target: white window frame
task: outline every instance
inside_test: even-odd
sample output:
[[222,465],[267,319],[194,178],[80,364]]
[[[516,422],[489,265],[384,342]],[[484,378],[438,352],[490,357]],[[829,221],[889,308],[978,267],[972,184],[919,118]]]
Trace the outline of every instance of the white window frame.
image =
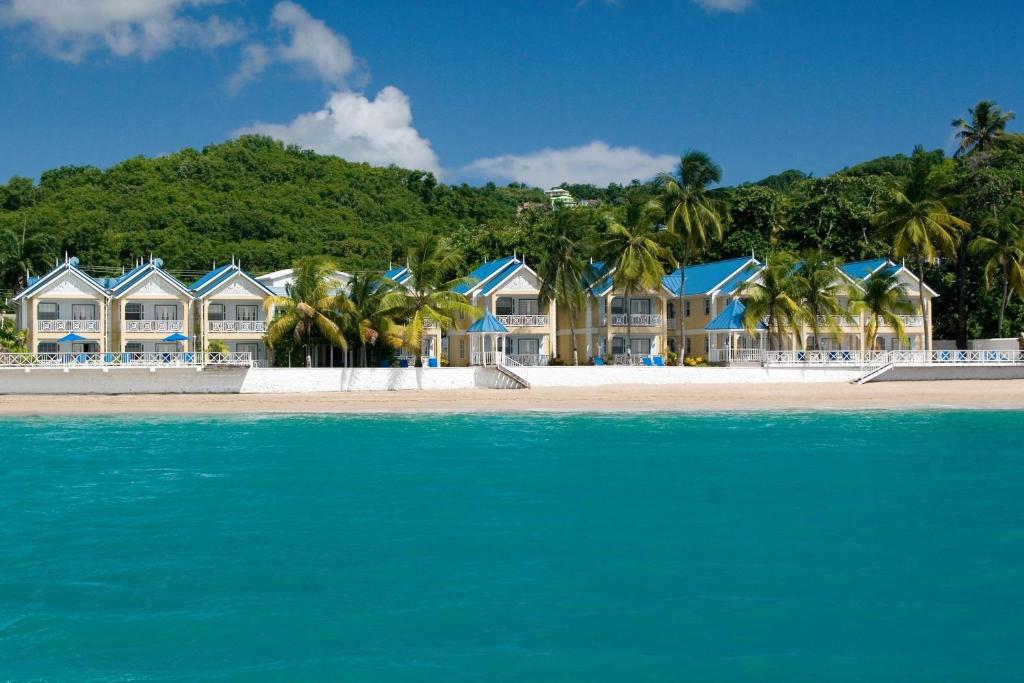
[[[179,320],[178,315],[178,304],[165,304],[154,304],[153,309],[154,319],[158,321],[175,321]],[[163,317],[169,309],[173,315],[171,317]]]
[[59,353],[59,344],[56,342],[39,342],[37,345],[37,353],[45,354],[46,353]]
[[222,303],[210,303],[208,306],[208,313],[207,311],[208,320],[213,321],[222,321],[226,320],[226,305]]
[[[139,321],[144,319],[145,310],[144,309],[144,305],[140,302],[126,302],[124,310],[124,316],[126,321]],[[137,314],[133,312],[136,308],[137,306]],[[135,315],[139,317],[132,317]]]
[[[97,305],[94,303],[77,303],[71,305],[71,320],[88,321],[98,320],[97,313]],[[89,312],[88,317],[80,317],[78,310],[88,308]]]
[[[241,321],[258,321],[259,306],[255,304],[236,304],[236,320]],[[248,315],[248,311],[250,308],[252,317],[243,317],[242,310],[247,311],[245,315]]]

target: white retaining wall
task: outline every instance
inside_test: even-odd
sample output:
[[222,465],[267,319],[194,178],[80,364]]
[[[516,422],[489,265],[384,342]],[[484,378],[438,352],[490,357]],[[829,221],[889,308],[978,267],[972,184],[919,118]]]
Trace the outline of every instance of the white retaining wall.
[[716,384],[728,383],[735,384],[793,382],[847,382],[859,377],[862,373],[858,368],[820,368],[704,367],[685,368],[673,367],[620,366],[591,367],[521,367],[513,369],[534,387],[594,386],[627,384],[632,385],[648,384],[653,385]]
[[933,366],[897,366],[873,379],[868,382],[955,380],[988,380],[1011,379],[1024,379],[1024,366],[970,366],[966,365],[954,366],[931,365]]

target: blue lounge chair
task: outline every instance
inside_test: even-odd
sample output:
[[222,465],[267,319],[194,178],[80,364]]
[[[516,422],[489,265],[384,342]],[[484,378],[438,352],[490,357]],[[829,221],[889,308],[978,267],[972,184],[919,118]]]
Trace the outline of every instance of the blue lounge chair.
[[651,357],[647,356],[643,356],[645,357],[642,357],[642,361],[643,365],[649,367],[653,367],[654,363]]
[[653,357],[653,361],[655,366],[660,367],[665,367],[664,360],[662,356],[658,355]]
[[408,368],[409,366],[409,362],[408,358],[400,358],[399,361],[399,367],[402,368]]
[[432,357],[428,359],[428,367],[431,368],[437,368],[439,367],[439,363],[437,358],[433,357]]
[[596,366],[604,366],[605,364],[604,360],[600,357],[596,357],[593,359],[595,367]]

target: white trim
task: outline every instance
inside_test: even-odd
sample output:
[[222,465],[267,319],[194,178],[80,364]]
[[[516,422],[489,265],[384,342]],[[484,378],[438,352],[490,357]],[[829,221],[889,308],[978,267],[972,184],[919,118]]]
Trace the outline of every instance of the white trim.
[[227,276],[214,281],[214,285],[202,294],[197,291],[194,294],[195,298],[201,300],[211,297],[219,290],[235,278],[241,276],[250,281],[268,297],[272,297],[277,296],[264,284],[244,271],[234,266],[235,270]]
[[112,294],[114,299],[119,299],[126,296],[154,275],[158,275],[180,291],[191,301],[196,297],[181,283],[175,278],[169,275],[161,269],[156,267],[152,264],[147,264],[148,272],[135,279],[133,284],[123,290],[115,289]]
[[764,270],[765,266],[758,261],[754,257],[750,257],[745,261],[743,265],[735,270],[713,287],[703,294],[712,297],[716,296],[723,285],[728,282],[734,277],[742,272],[752,262],[756,263],[760,268],[750,275],[746,280],[750,280]]
[[[519,266],[512,271],[502,280],[496,283],[490,293],[486,295],[480,294],[483,296],[496,296],[498,291],[502,286],[516,275],[523,269],[527,270],[540,282],[540,277],[534,270],[524,263],[520,261]],[[539,287],[536,291],[539,293]]]
[[[513,263],[516,263],[520,266],[525,266],[524,262],[513,256],[513,260],[502,266],[482,280],[480,280],[471,285],[464,295],[469,295],[479,289],[481,289],[495,277],[501,273],[504,269]],[[471,273],[465,277],[472,277],[472,273]],[[511,272],[514,272],[518,271],[518,267]],[[495,259],[495,261],[501,260],[503,259]],[[483,295],[481,291],[480,295]]]
[[57,275],[69,272],[77,276],[106,299],[110,298],[108,291],[104,289],[92,278],[75,266],[68,262],[61,264],[53,269],[30,286],[27,287],[18,294],[13,297],[12,301],[17,301],[21,299],[32,295],[32,293],[48,284],[52,284],[52,281]]

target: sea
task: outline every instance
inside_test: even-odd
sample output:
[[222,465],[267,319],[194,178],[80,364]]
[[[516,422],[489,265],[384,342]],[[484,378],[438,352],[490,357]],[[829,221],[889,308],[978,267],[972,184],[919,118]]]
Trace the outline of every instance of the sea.
[[1024,670],[1024,413],[1011,411],[810,413],[405,415],[216,417],[60,417],[0,419],[0,681],[929,681],[1023,681]]

